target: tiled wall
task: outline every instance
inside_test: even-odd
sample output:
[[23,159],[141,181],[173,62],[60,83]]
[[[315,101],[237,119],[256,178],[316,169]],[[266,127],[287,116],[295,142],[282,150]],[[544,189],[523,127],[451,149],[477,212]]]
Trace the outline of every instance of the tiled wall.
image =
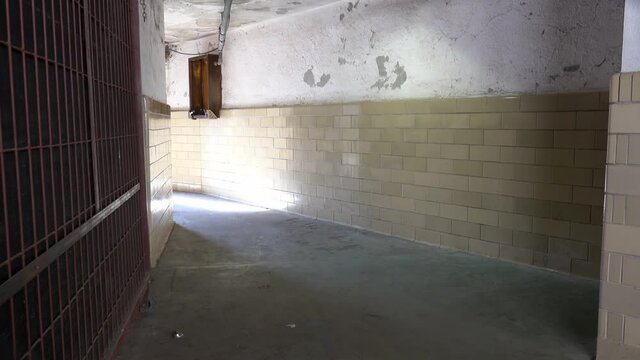
[[598,345],[598,360],[640,359],[640,73],[625,73],[614,76],[611,89],[611,114],[609,128],[609,142],[607,158],[607,175],[606,202],[600,310],[600,337]]
[[214,120],[188,120],[186,112],[172,113],[172,130],[175,189],[197,191],[250,202],[431,244],[592,277],[599,277],[604,176],[607,137],[608,93],[586,93],[557,95],[426,100],[280,108],[252,109],[223,111],[222,118]]
[[171,138],[171,130],[170,107],[145,96],[145,113],[146,155],[147,195],[150,241],[150,256],[152,267],[156,264],[168,239],[173,227],[172,202],[172,193]]
[[202,149],[201,144],[202,138],[200,128],[200,120],[193,120],[187,119],[187,111],[172,112],[171,126],[172,132],[171,136],[172,146],[171,158],[172,164],[172,178],[174,190],[185,192],[193,192],[198,193],[202,192]]

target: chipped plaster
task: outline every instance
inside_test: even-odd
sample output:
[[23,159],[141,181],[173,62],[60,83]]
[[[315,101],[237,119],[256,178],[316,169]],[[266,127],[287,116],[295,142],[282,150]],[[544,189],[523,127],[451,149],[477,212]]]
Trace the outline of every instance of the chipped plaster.
[[[559,1],[543,0],[482,0],[471,2],[464,0],[433,1],[409,0],[361,0],[356,9],[354,1],[346,1],[296,16],[288,16],[278,21],[241,28],[231,32],[225,54],[224,85],[225,106],[258,106],[274,104],[319,103],[388,99],[469,96],[496,94],[546,93],[607,90],[610,76],[620,69],[622,33],[623,0],[594,1],[576,0]],[[331,81],[323,88],[311,88],[302,81],[302,74],[312,66],[317,70],[331,75]],[[382,75],[376,59],[385,58],[386,75]],[[372,88],[380,79],[384,85]],[[345,59],[345,65],[340,65],[340,58]]]
[[164,14],[162,1],[151,1],[146,3],[146,20],[144,19],[142,8],[138,7],[139,15],[140,52],[141,68],[141,77],[142,93],[158,101],[163,102],[167,102],[166,88],[165,65],[163,60],[165,51],[164,36]]
[[[224,6],[224,0],[165,0],[166,38],[167,43],[177,43],[213,35],[217,35]],[[336,1],[337,0],[300,0],[296,1],[286,0],[233,0],[230,28],[235,28],[249,24],[282,17],[284,15],[304,11]]]
[[[591,91],[607,90],[610,76],[621,69],[623,0],[596,1],[576,0],[559,1],[543,0],[479,0],[472,3],[466,0],[429,1],[415,0],[361,0],[356,8],[356,1],[344,1],[306,12],[287,15],[278,19],[232,29],[229,33],[223,68],[223,102],[225,107],[241,107],[397,99]],[[177,61],[169,61],[170,103],[174,106],[185,107],[187,103],[186,66]],[[325,87],[311,86],[303,79],[310,68],[316,74],[331,76]],[[207,49],[207,40],[181,44],[182,49]],[[379,59],[383,59],[384,70],[379,65]]]

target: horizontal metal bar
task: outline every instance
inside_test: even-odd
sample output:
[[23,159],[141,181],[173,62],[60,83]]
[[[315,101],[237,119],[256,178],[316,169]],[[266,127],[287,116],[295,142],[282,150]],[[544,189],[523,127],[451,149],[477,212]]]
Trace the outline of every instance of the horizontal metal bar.
[[70,248],[92,230],[106,219],[110,215],[118,209],[140,190],[140,184],[137,184],[119,198],[104,208],[98,213],[30,263],[18,273],[14,274],[5,282],[0,287],[0,305],[3,304],[24,287],[42,271],[55,261]]

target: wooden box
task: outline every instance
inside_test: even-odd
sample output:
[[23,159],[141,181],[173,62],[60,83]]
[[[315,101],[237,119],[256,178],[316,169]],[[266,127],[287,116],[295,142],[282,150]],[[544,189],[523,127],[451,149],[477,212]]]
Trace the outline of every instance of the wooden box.
[[207,110],[211,110],[217,118],[220,116],[220,112],[222,105],[222,94],[221,67],[218,63],[218,55],[210,54],[191,58],[189,60],[189,77],[190,99],[190,111],[193,117],[206,117]]

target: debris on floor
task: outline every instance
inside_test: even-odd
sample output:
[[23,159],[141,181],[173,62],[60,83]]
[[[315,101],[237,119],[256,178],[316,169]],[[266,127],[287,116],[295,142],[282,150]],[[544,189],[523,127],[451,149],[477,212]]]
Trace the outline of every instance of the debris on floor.
[[144,312],[148,313],[152,313],[154,311],[156,303],[155,299],[150,295],[149,294],[147,302],[146,307],[144,310]]
[[[172,360],[195,359],[250,360],[392,359],[557,360],[590,360],[595,351],[599,286],[598,282],[400,240],[391,237],[318,221],[316,232],[303,228],[307,220],[285,223],[295,215],[274,212],[244,213],[213,213],[182,204],[174,209],[175,226],[158,267],[153,269],[151,291],[155,301],[154,312],[137,318],[123,343],[120,360]],[[210,199],[202,195],[176,194],[202,202]],[[185,334],[182,338],[171,337],[174,330]],[[340,250],[348,245],[359,245],[348,251]],[[340,236],[350,239],[348,244]]]

